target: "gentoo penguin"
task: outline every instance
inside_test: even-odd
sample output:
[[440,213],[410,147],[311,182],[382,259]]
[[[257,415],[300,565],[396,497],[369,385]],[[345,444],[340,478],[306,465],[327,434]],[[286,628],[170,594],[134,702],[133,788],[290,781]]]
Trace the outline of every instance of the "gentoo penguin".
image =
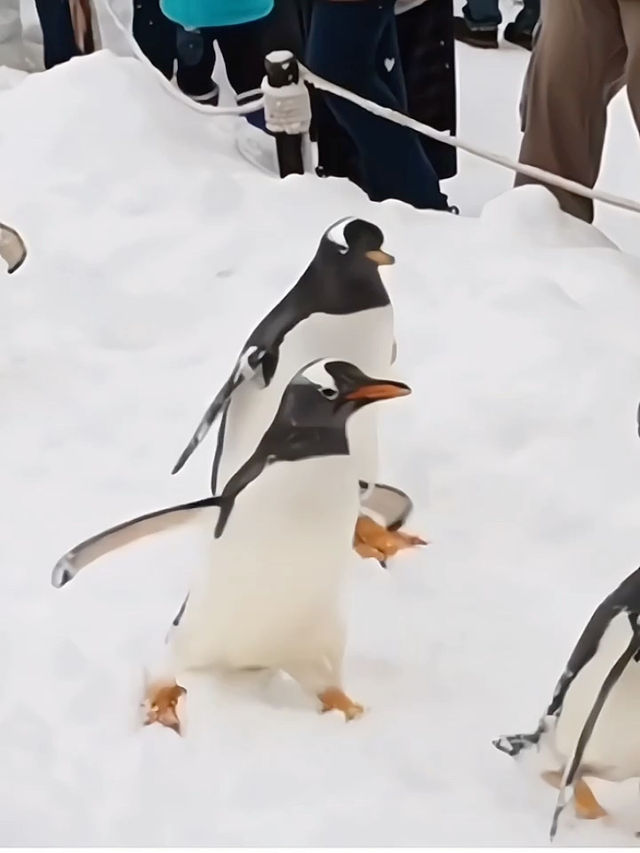
[[16,230],[0,222],[0,256],[5,261],[8,266],[8,272],[13,273],[21,266],[26,257],[26,248],[22,239]]
[[493,741],[497,749],[516,757],[523,749],[548,747],[557,760],[558,769],[542,774],[545,780],[560,790],[551,830],[551,838],[555,835],[559,814],[573,795],[578,816],[591,819],[606,816],[583,777],[592,777],[612,781],[619,781],[640,776],[640,727],[637,722],[640,705],[640,568],[621,583],[597,608],[580,637],[559,681],[545,715],[534,733],[505,736]]
[[218,496],[141,516],[93,537],[72,549],[56,564],[51,581],[61,588],[83,568],[103,555],[139,539],[177,525],[197,524],[203,532],[203,559],[168,638],[168,662],[161,678],[149,686],[147,723],[158,722],[178,730],[177,702],[185,692],[175,678],[186,669],[208,667],[224,670],[263,669],[285,671],[319,699],[324,710],[338,709],[350,720],[363,710],[343,693],[342,678],[345,629],[341,609],[341,595],[345,571],[351,557],[354,520],[359,512],[359,483],[347,436],[348,419],[371,402],[408,395],[411,389],[399,381],[372,378],[350,363],[324,359],[303,368],[285,388],[278,411],[261,439]]
[[[323,235],[315,257],[298,282],[266,316],[248,337],[230,375],[205,413],[198,427],[174,468],[173,474],[181,469],[220,415],[220,422],[211,480],[212,495],[216,493],[218,482],[224,483],[253,450],[273,417],[287,383],[302,365],[331,353],[373,375],[388,371],[395,354],[393,310],[379,271],[380,266],[394,264],[394,258],[382,249],[383,233],[376,225],[359,219],[347,218],[333,224]],[[349,425],[360,480],[369,485],[375,484],[377,477],[377,425],[375,412],[367,410]],[[356,530],[355,544],[364,556],[380,554],[390,556],[396,548],[426,543],[418,538],[388,531],[364,518]],[[407,516],[411,505],[408,501],[403,514]]]

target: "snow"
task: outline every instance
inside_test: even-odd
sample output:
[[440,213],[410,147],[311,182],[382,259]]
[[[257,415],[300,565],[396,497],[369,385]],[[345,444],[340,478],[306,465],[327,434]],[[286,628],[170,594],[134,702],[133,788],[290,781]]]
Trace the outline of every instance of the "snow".
[[[393,201],[374,206],[351,184],[305,176],[279,181],[252,170],[233,150],[234,119],[202,116],[169,97],[140,63],[102,53],[37,76],[1,75],[0,218],[20,229],[31,252],[23,268],[0,286],[0,467],[4,489],[0,587],[4,617],[0,630],[0,841],[5,844],[288,845],[545,844],[556,792],[490,746],[493,736],[534,728],[580,630],[599,601],[637,565],[640,457],[635,417],[640,391],[640,259],[613,246],[633,247],[631,214],[603,211],[597,220],[607,234],[562,215],[545,190],[531,186],[493,197],[510,186],[510,175],[464,157],[448,192],[469,217],[417,212]],[[248,330],[299,276],[327,225],[345,216],[362,216],[380,225],[397,266],[385,271],[397,312],[398,372],[415,389],[412,397],[382,409],[384,479],[408,490],[417,505],[410,527],[432,540],[427,549],[395,560],[386,574],[372,562],[353,561],[346,681],[349,692],[370,711],[348,726],[337,715],[322,716],[289,681],[214,683],[203,675],[189,677],[187,736],[138,727],[137,710],[144,665],[156,653],[188,587],[190,542],[175,534],[104,560],[62,591],[50,587],[50,572],[60,555],[83,538],[127,517],[207,494],[211,440],[176,478],[168,474],[212,395],[230,370]],[[507,49],[493,56],[460,49],[462,133],[511,154],[517,148],[517,127],[507,106],[516,104],[524,53]],[[636,785],[598,788],[604,805],[621,811],[621,826],[562,820],[561,844],[630,844]],[[640,198],[637,145],[623,101],[616,101],[603,187]],[[493,96],[480,104],[483,85]]]

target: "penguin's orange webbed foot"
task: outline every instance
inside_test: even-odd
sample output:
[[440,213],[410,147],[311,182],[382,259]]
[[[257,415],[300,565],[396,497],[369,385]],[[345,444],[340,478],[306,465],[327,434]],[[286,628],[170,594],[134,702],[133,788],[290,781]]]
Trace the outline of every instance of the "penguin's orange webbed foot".
[[602,818],[607,816],[606,810],[600,805],[591,789],[582,778],[575,784],[575,811],[577,816],[582,819],[591,820]]
[[182,696],[186,695],[186,689],[176,683],[172,684],[153,684],[148,687],[143,705],[146,713],[144,721],[145,727],[157,722],[181,735],[181,724],[178,714],[178,703]]
[[355,703],[339,688],[329,688],[317,696],[322,703],[322,714],[332,710],[338,710],[344,714],[346,721],[350,721],[359,717],[364,713],[364,708],[362,705]]
[[360,515],[357,521],[354,536],[354,549],[364,559],[373,558],[383,562],[394,556],[401,550],[428,544],[425,540],[417,536],[409,534],[399,530],[395,531],[386,528],[365,515]]
[[[598,802],[590,787],[583,779],[579,779],[575,784],[574,789],[574,806],[577,817],[581,819],[592,820],[602,818],[607,816],[607,812]],[[557,789],[561,788],[563,774],[559,771],[548,771],[541,774],[543,780],[553,787]]]

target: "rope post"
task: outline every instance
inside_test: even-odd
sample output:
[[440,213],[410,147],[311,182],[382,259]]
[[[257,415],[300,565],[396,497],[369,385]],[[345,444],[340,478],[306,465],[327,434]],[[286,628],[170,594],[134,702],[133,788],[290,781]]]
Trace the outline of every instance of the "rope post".
[[288,51],[274,51],[265,58],[266,76],[262,85],[265,101],[265,115],[267,129],[275,135],[280,173],[281,178],[291,174],[304,174],[303,148],[305,140],[305,135],[309,132],[311,120],[311,110],[309,93],[305,84],[301,79],[299,64],[293,54]]

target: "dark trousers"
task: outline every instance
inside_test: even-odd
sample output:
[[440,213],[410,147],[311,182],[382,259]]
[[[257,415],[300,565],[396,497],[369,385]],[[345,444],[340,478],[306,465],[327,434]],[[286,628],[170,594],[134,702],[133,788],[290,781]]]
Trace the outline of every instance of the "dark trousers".
[[44,62],[46,70],[66,61],[80,54],[75,40],[68,0],[36,0],[36,8],[43,34],[44,50]]
[[[484,30],[492,30],[497,28],[502,21],[498,0],[468,0],[462,12],[471,29]],[[532,33],[540,15],[540,0],[525,0],[523,9],[519,13],[514,22],[515,29],[520,32]]]
[[[312,70],[327,79],[381,105],[403,112],[407,112],[407,99],[398,44],[394,12],[394,0],[365,0],[361,2],[333,2],[329,0],[319,0],[314,4],[307,50],[307,62]],[[336,118],[352,139],[357,150],[361,186],[374,201],[395,198],[422,209],[447,209],[447,199],[440,191],[437,176],[416,134],[405,128],[380,118],[336,96],[326,96],[326,102]]]
[[169,79],[173,78],[174,68],[177,61],[177,83],[184,93],[193,96],[203,95],[212,89],[211,79],[215,61],[214,40],[217,40],[223,55],[230,84],[240,98],[247,93],[259,89],[264,73],[263,36],[264,20],[235,26],[208,28],[202,28],[197,31],[186,31],[179,25],[165,17],[160,9],[159,0],[134,0],[133,34],[140,47],[151,63]]

